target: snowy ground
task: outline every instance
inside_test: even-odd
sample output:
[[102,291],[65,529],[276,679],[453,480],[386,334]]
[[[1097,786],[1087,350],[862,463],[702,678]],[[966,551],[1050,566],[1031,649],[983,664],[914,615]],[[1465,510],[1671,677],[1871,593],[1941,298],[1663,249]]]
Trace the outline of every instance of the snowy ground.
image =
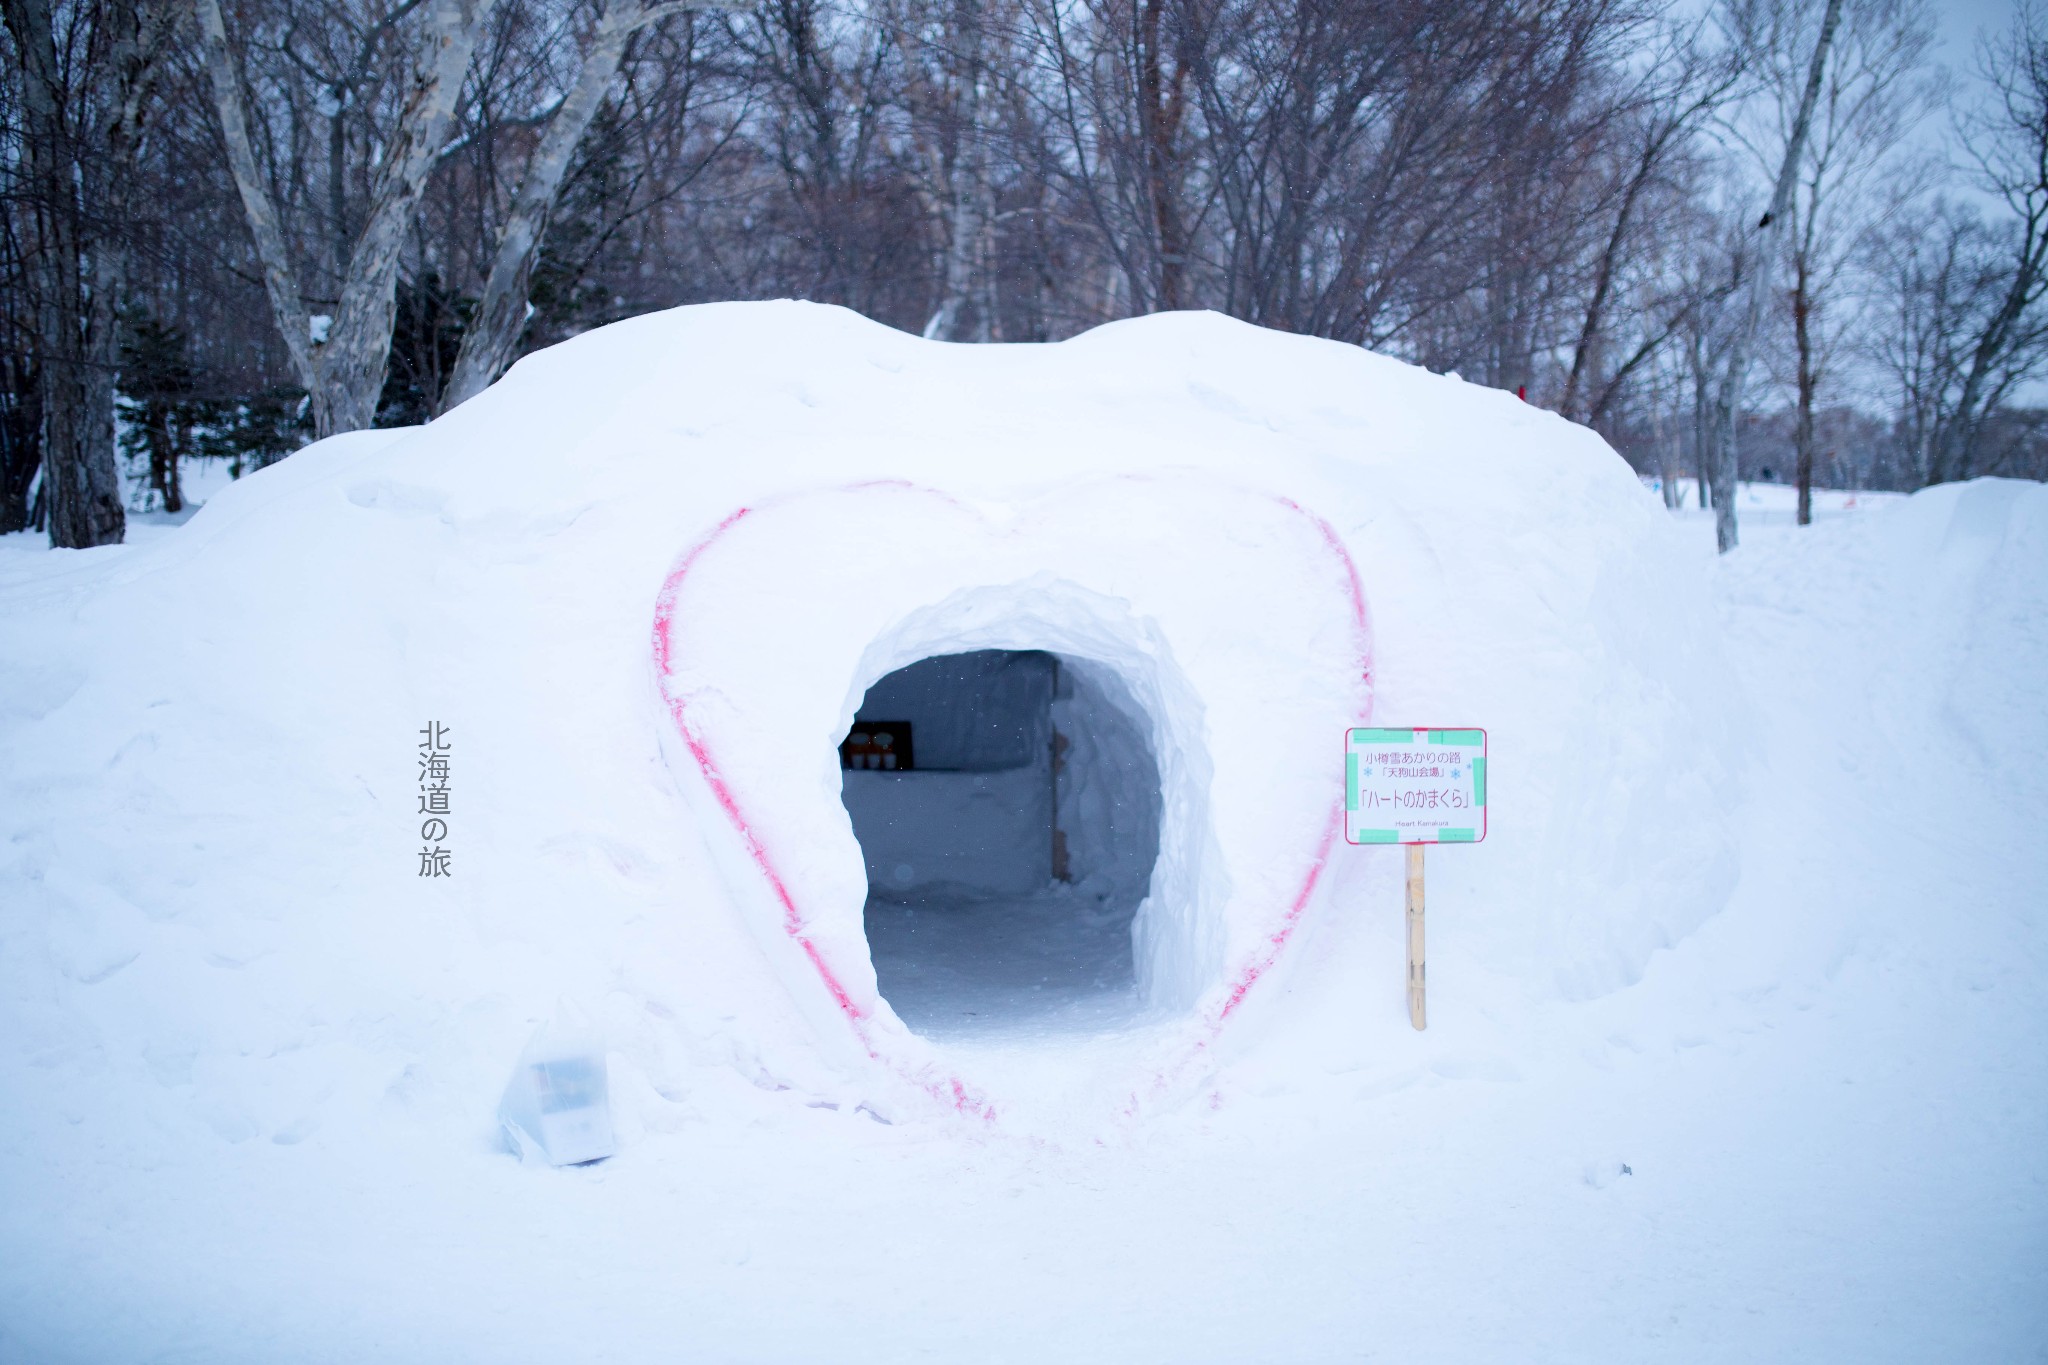
[[[154,500],[148,489],[146,468],[138,469],[133,461],[121,460],[121,477],[127,503],[125,544],[87,553],[88,561],[156,543],[189,522],[210,497],[234,481],[227,460],[210,459],[186,461],[182,469],[181,484],[186,506],[177,514],[145,510]],[[27,583],[77,566],[66,563],[66,556],[49,557],[47,534],[30,531],[0,535],[0,586],[16,582]]]
[[[1742,549],[1715,567],[1715,601],[1751,718],[1739,885],[1723,911],[1661,952],[1634,985],[1575,1002],[1473,965],[1469,907],[1442,893],[1430,903],[1430,1029],[1413,1034],[1402,1020],[1399,854],[1352,848],[1323,912],[1197,1102],[1060,1137],[923,1121],[887,1123],[833,1094],[752,1085],[732,1067],[699,1066],[661,1125],[628,1118],[621,1156],[592,1168],[538,1171],[497,1152],[485,1122],[456,1147],[407,1106],[448,1102],[411,1071],[382,1093],[387,1123],[242,1131],[220,1114],[210,1137],[126,1085],[90,1034],[28,1010],[4,1061],[12,1115],[0,1135],[0,1361],[1325,1361],[1974,1361],[2048,1359],[2048,787],[2039,756],[2048,745],[2048,491],[1983,481],[1825,515],[1807,531],[1748,517]],[[60,555],[0,540],[0,587],[51,593],[133,548]],[[99,944],[0,938],[23,983],[54,954],[72,980],[97,980]],[[147,1056],[167,1093],[215,1063],[169,1035]],[[308,1022],[304,1044],[407,1024],[374,1014]],[[208,945],[223,982],[255,955]],[[32,672],[0,704],[38,706]],[[1490,853],[1483,847],[1431,851],[1432,866]],[[1696,511],[1673,519],[1688,546],[1702,533]],[[1057,1070],[1043,1050],[1010,1062]],[[136,542],[179,532],[141,522]]]
[[[1744,483],[1737,486],[1738,531],[1742,537],[1767,536],[1780,529],[1797,528],[1797,490],[1793,486],[1775,483]],[[1880,508],[1903,500],[1903,493],[1814,489],[1812,495],[1812,516],[1816,525]],[[1679,500],[1674,515],[1684,523],[1713,527],[1713,510],[1701,507],[1695,479],[1681,479],[1679,483]],[[1652,478],[1644,480],[1646,486],[1662,497],[1662,481]],[[1707,533],[1711,548],[1711,528]]]
[[1093,899],[1059,885],[1035,897],[937,896],[908,904],[870,897],[865,910],[866,928],[883,995],[914,1030],[934,1038],[969,1039],[993,1033],[1063,1034],[1119,1023],[1136,1011],[1129,912],[1103,911]]

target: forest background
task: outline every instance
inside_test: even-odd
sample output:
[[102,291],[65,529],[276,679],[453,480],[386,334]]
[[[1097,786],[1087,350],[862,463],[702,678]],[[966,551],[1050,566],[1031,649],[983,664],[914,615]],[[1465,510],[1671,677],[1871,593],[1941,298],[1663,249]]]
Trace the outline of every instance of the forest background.
[[1906,489],[1984,474],[2048,477],[2048,410],[2037,398],[2048,340],[2048,26],[2024,6],[1956,53],[1922,0],[758,0],[3,0],[8,59],[0,75],[0,532],[39,527],[59,546],[118,542],[129,511],[181,511],[187,463],[221,459],[239,476],[333,432],[428,421],[481,390],[522,353],[637,313],[706,300],[798,297],[845,305],[892,326],[960,343],[1053,341],[1118,317],[1190,307],[1371,348],[1508,391],[1597,430],[1674,501],[1694,474],[1732,549],[1737,478],[1809,487]]

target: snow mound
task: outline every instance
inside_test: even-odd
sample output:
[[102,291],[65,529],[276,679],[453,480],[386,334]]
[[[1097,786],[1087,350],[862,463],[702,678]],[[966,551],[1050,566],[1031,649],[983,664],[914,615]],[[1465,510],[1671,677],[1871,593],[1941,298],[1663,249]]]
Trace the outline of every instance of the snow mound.
[[[1302,924],[1381,914],[1395,853],[1341,842],[1342,729],[1351,724],[1486,726],[1492,739],[1488,840],[1431,855],[1431,895],[1455,950],[1539,999],[1610,993],[1719,909],[1737,878],[1729,825],[1743,715],[1707,624],[1706,566],[1676,547],[1657,502],[1595,435],[1503,395],[1348,347],[1184,313],[1115,324],[1059,345],[963,347],[923,341],[830,308],[784,303],[692,307],[612,326],[524,360],[496,387],[425,430],[328,441],[223,492],[174,535],[7,585],[0,744],[13,831],[0,872],[10,904],[0,1049],[78,1087],[151,1080],[149,1107],[227,1138],[287,1141],[337,1110],[370,1127],[400,1114],[465,1131],[487,1118],[524,1039],[564,995],[587,1006],[611,1040],[623,1138],[670,1121],[709,1069],[902,1118],[943,1108],[1001,1121],[1035,1081],[1105,1103],[1173,1101],[1210,1060],[1273,1029]],[[867,874],[841,795],[837,749],[869,685],[919,658],[984,649],[1054,651],[1145,739],[1158,766],[1158,859],[1132,927],[1137,1006],[1111,1038],[945,1044],[909,1031],[879,992],[861,921]],[[449,879],[420,877],[419,730],[438,722],[450,733]]]

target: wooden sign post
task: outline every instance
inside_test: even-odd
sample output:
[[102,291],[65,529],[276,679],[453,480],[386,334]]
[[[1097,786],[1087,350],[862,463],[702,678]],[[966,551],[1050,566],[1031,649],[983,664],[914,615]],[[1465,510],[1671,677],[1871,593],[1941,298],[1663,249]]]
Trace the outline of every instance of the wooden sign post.
[[1422,843],[1407,844],[1406,907],[1407,953],[1407,1002],[1411,1024],[1418,1032],[1426,1028],[1426,972],[1424,938],[1424,852]]
[[1406,891],[1407,999],[1410,1022],[1417,1031],[1426,1028],[1426,999],[1424,845],[1481,842],[1486,834],[1486,732],[1482,729],[1408,729],[1362,728],[1348,731],[1346,761],[1346,841],[1354,845],[1406,844]]

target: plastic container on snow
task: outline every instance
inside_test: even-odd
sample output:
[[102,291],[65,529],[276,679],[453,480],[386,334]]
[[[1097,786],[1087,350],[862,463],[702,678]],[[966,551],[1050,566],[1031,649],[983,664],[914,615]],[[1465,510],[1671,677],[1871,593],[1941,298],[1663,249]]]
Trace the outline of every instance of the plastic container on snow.
[[554,1021],[542,1024],[528,1043],[501,1101],[499,1117],[513,1147],[523,1159],[538,1158],[558,1167],[609,1158],[617,1150],[609,1109],[607,1064],[602,1040],[594,1028],[565,1006]]

